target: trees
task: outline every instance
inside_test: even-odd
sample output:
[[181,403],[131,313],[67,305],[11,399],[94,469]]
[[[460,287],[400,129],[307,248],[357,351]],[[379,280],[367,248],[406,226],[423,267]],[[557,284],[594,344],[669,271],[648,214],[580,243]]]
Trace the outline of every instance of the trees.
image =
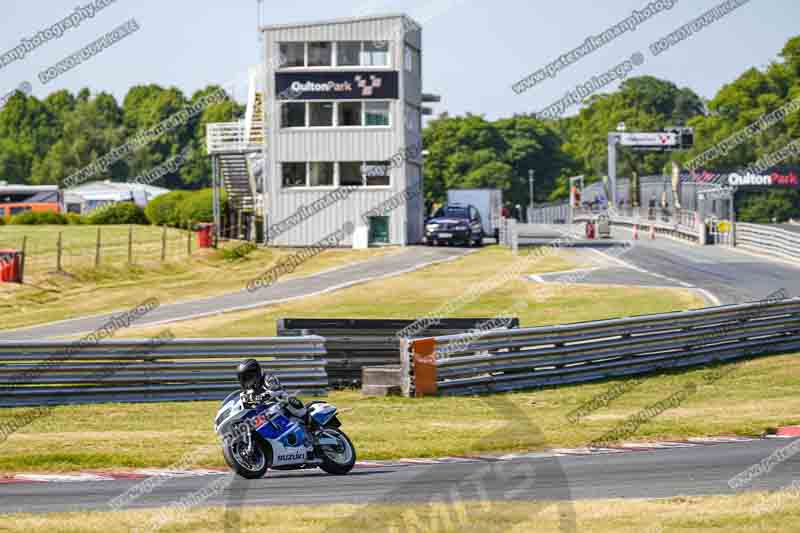
[[560,138],[552,128],[536,117],[523,115],[491,122],[478,115],[468,115],[464,117],[452,117],[442,115],[429,123],[423,134],[423,142],[429,154],[425,159],[425,187],[428,200],[441,202],[445,199],[447,190],[454,188],[498,188],[504,190],[506,202],[528,204],[528,170],[537,169],[537,197],[540,201],[547,197],[560,174],[573,164],[562,151]]
[[[219,86],[210,86],[194,94],[190,101],[176,88],[163,88],[157,85],[133,86],[124,99],[121,107],[113,96],[107,93],[92,94],[84,88],[75,95],[63,90],[52,93],[43,100],[17,92],[0,111],[0,179],[14,183],[31,184],[63,184],[64,179],[120,146],[137,133],[153,127],[203,96],[219,90]],[[158,185],[170,188],[200,188],[210,185],[211,168],[205,150],[205,125],[209,122],[234,120],[243,114],[243,105],[227,100],[208,107],[200,114],[155,139],[92,179],[131,180],[177,155],[190,146],[189,157],[178,171],[164,176]]]

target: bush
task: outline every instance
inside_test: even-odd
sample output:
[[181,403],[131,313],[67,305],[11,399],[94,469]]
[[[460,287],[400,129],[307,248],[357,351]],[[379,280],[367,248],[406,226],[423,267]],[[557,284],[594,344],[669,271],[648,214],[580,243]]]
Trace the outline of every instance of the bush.
[[189,229],[193,224],[201,222],[213,222],[213,193],[211,189],[205,189],[194,191],[186,194],[178,205],[178,226]]
[[62,214],[54,212],[41,212],[27,211],[13,216],[12,216],[9,222],[10,224],[19,225],[62,225],[67,224],[67,218]]
[[0,216],[0,226],[4,225],[6,224],[4,216]]
[[67,213],[66,216],[68,224],[73,225],[80,225],[88,223],[85,218],[80,215],[76,213]]
[[189,193],[182,191],[174,191],[158,196],[149,202],[145,209],[145,213],[151,224],[161,226],[167,225],[172,226],[179,226],[179,219],[178,206]]
[[[210,188],[196,191],[175,191],[159,196],[148,203],[145,212],[147,217],[151,224],[162,226],[164,225],[189,229],[193,225],[200,222],[213,222],[213,193]],[[225,196],[223,192],[222,205],[225,205]]]
[[143,209],[133,203],[127,202],[121,202],[98,209],[88,216],[88,223],[95,225],[116,225],[139,224],[148,224],[148,220]]

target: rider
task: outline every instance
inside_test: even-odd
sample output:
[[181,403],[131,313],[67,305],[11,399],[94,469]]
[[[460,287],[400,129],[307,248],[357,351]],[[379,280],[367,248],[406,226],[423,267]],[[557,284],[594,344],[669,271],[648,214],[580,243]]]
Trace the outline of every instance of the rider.
[[277,377],[271,374],[265,376],[259,362],[254,359],[248,359],[239,364],[237,371],[237,376],[243,392],[243,399],[244,403],[252,405],[274,401],[282,403],[285,409],[293,416],[301,419],[306,416],[307,410],[300,399],[286,393]]

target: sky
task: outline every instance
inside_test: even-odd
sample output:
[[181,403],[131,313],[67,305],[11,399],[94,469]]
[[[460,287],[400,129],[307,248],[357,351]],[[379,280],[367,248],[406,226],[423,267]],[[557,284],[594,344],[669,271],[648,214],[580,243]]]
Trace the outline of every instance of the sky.
[[[707,99],[750,67],[762,68],[773,62],[788,39],[800,34],[800,3],[796,0],[752,0],[655,57],[648,46],[719,4],[721,0],[658,0],[675,6],[660,12],[546,80],[518,95],[511,86],[601,32],[647,7],[651,0],[412,0],[406,1],[354,0],[287,2],[264,0],[263,23],[278,24],[387,13],[407,13],[423,27],[423,81],[425,91],[441,95],[442,103],[432,104],[434,111],[454,115],[472,112],[493,119],[520,113],[540,112],[564,97],[566,92],[641,52],[645,60],[630,75],[653,75],[690,88]],[[39,99],[59,89],[109,91],[121,102],[130,86],[152,83],[181,88],[187,95],[212,83],[229,84],[236,80],[235,97],[241,101],[246,95],[247,69],[260,61],[257,0],[214,2],[199,0],[117,0],[88,18],[0,69],[0,97],[27,81]],[[6,0],[0,27],[0,56],[69,16],[94,0]],[[58,77],[43,83],[40,73],[133,18],[138,30]],[[600,91],[614,90],[620,84],[617,80]]]

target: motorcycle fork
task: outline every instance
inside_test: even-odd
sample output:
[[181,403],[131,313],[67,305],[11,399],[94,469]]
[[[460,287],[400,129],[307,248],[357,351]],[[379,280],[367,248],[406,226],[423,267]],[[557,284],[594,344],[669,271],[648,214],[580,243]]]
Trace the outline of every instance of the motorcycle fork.
[[246,446],[246,452],[248,455],[253,453],[253,444],[252,433],[248,431],[244,433],[244,438]]

